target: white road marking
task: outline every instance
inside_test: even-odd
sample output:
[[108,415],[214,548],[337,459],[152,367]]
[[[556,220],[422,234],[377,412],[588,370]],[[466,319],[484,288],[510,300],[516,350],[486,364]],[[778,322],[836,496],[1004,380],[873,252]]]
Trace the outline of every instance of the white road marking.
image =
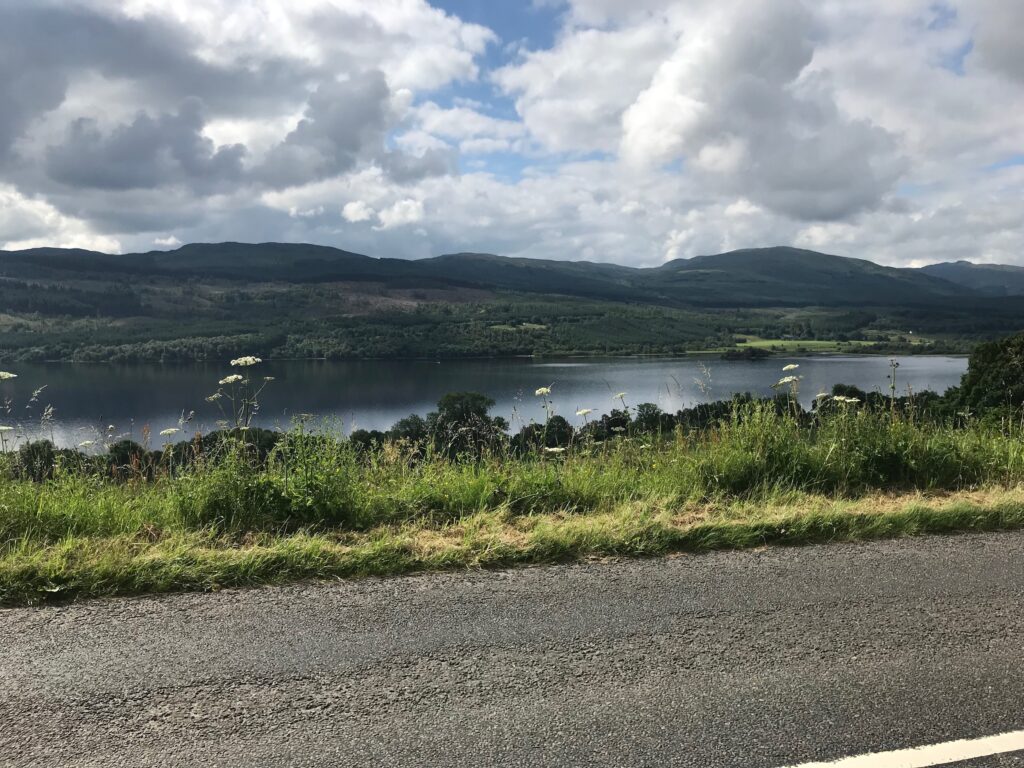
[[845,758],[830,762],[817,762],[800,764],[788,768],[923,768],[946,765],[956,762],[1011,752],[1024,750],[1024,729],[1002,734],[974,739],[964,739],[938,744],[886,752],[874,753]]

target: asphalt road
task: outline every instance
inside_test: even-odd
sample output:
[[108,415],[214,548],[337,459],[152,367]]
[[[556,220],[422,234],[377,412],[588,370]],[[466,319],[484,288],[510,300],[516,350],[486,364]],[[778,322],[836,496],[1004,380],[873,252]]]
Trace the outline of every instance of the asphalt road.
[[[664,559],[424,576],[198,595],[100,601],[57,607],[0,611],[0,764],[18,766],[471,766],[785,766],[1024,729],[1024,535],[1010,533],[676,557]],[[959,763],[964,768],[1024,765],[1021,753]]]

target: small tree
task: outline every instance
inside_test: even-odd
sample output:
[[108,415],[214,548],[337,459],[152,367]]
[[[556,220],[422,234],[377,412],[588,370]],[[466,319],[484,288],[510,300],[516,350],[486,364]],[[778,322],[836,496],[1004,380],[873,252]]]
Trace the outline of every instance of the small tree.
[[478,459],[486,449],[494,449],[503,443],[508,425],[504,419],[490,416],[489,411],[496,401],[479,393],[469,392],[447,393],[438,403],[438,410],[429,414],[426,420],[427,430],[432,437],[436,450],[449,457],[469,456]]

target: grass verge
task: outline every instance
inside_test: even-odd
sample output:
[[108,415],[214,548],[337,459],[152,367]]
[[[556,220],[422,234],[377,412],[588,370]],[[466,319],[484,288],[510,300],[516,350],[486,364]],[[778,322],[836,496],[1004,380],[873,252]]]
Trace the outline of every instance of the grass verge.
[[607,556],[631,556],[871,539],[905,536],[1024,528],[1024,489],[1020,486],[940,495],[869,495],[852,501],[792,492],[764,502],[675,503],[649,499],[619,502],[603,509],[517,515],[502,506],[473,513],[455,521],[435,523],[424,520],[375,527],[364,531],[301,531],[284,534],[254,532],[241,539],[208,529],[160,531],[148,528],[108,536],[68,535],[57,541],[20,540],[0,552],[0,605],[21,605],[74,598],[252,586],[301,580],[387,575],[419,571],[559,562]]

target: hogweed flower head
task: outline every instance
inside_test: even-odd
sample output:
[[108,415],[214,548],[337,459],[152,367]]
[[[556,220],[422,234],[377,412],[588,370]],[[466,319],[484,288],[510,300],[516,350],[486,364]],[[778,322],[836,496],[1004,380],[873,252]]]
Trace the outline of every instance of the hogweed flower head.
[[0,381],[4,381],[13,379],[17,378],[17,374],[5,371],[0,371]]
[[551,394],[551,387],[550,386],[546,387],[542,387],[538,388],[535,392],[535,396],[541,397],[542,396],[547,396]]
[[167,428],[159,432],[159,435],[165,437],[172,436],[180,432],[180,428]]
[[545,446],[543,450],[547,453],[556,454],[564,453],[566,449],[563,447],[546,447]]
[[12,431],[15,429],[13,426],[4,425],[0,425],[0,433],[4,433]]
[[801,377],[795,376],[786,376],[779,380],[773,387],[779,387],[788,385],[793,384],[799,381]]
[[220,392],[216,392],[211,395],[206,397],[205,400],[212,403],[215,402],[223,397],[223,394]]
[[91,447],[95,445],[95,441],[91,440],[86,440],[78,444],[78,448],[87,448]]
[[785,372],[786,372],[798,369],[800,365],[796,364],[789,364],[785,366],[781,369]]
[[231,366],[246,367],[258,364],[262,362],[261,358],[253,356],[244,356],[230,361]]
[[586,408],[581,408],[576,413],[577,416],[585,417],[592,413],[594,409]]
[[244,380],[244,376],[237,374],[233,374],[221,379],[218,383],[221,385],[227,385],[236,383],[240,382]]

